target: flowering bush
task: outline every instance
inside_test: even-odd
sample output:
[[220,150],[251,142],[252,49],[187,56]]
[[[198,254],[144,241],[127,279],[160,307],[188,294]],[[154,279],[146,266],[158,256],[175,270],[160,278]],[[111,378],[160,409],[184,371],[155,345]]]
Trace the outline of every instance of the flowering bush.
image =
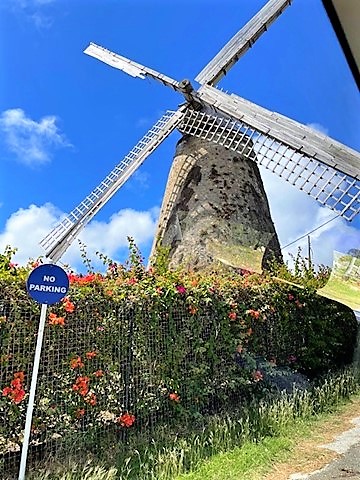
[[[135,247],[131,244],[131,261],[126,265],[120,265],[103,257],[107,270],[105,274],[69,275],[71,285],[68,296],[49,310],[45,333],[31,438],[32,446],[79,432],[85,432],[94,438],[102,432],[121,438],[132,431],[174,418],[182,421],[188,417],[230,408],[233,401],[237,405],[242,395],[257,391],[264,382],[264,377],[255,360],[259,356],[271,363],[289,367],[314,375],[351,361],[356,334],[356,322],[350,310],[316,295],[312,287],[299,289],[264,275],[213,272],[202,274],[186,271],[167,271],[163,265],[146,271]],[[19,450],[24,420],[26,397],[29,387],[40,307],[29,299],[24,288],[24,281],[30,269],[9,266],[11,260],[9,251],[0,270],[0,418],[7,420],[0,422],[0,452]]]

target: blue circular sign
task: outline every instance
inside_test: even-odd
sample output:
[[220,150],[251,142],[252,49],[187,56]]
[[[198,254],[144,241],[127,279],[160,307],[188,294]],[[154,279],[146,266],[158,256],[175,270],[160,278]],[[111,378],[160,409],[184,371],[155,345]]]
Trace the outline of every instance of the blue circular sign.
[[53,304],[59,302],[67,293],[69,286],[69,281],[67,273],[59,266],[52,264],[44,264],[34,269],[28,277],[26,285],[28,293],[34,300],[42,304]]

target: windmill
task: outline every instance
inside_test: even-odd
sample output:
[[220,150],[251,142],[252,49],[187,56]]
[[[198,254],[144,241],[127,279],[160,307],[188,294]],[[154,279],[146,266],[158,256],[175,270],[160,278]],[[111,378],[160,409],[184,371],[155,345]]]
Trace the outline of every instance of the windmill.
[[[281,115],[267,110],[234,94],[228,94],[216,88],[218,82],[290,4],[292,0],[270,0],[219,52],[194,79],[200,86],[196,91],[188,80],[178,81],[92,43],[85,49],[85,53],[134,77],[154,79],[184,96],[185,102],[175,111],[167,111],[125,157],[85,199],[40,242],[51,262],[57,262],[82,229],[117,191],[155,149],[177,128],[185,137],[226,149],[252,164],[263,165],[275,174],[312,197],[321,204],[337,212],[348,220],[352,220],[360,210],[360,154],[336,141],[297,122]],[[173,213],[178,194],[179,185],[177,179],[165,196],[160,217],[159,241],[166,233],[163,226]],[[177,234],[183,234],[179,228]],[[177,171],[177,178],[182,177]]]

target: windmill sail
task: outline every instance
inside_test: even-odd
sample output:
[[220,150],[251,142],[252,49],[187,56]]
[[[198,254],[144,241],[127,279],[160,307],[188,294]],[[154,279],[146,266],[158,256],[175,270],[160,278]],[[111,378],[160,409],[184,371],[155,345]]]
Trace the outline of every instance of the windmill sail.
[[113,67],[123,71],[131,76],[143,79],[147,76],[159,81],[165,85],[172,88],[176,91],[182,93],[181,87],[179,82],[171,78],[156,71],[117,54],[103,47],[91,42],[89,46],[84,51],[84,53],[97,59]]
[[[245,109],[234,110],[229,108],[226,102],[220,107],[218,101],[217,106],[221,111],[241,120],[236,121],[198,111],[188,110],[178,129],[184,134],[189,134],[224,146],[229,149],[254,160],[299,189],[303,191],[323,205],[339,213],[348,220],[352,219],[360,212],[360,155],[356,152],[333,140],[304,126],[298,124],[299,133],[296,137],[296,129],[293,125],[297,123],[281,116],[282,121],[293,128],[293,136],[287,135],[285,129],[274,120],[275,113],[267,112],[272,121],[258,122],[255,115],[251,116],[244,114]],[[310,146],[316,141],[319,146],[318,150]],[[252,108],[261,109],[254,104],[250,104]],[[229,99],[226,94],[225,100]],[[266,110],[261,108],[262,113]]]
[[202,85],[207,84],[214,85],[220,81],[221,79],[248,49],[250,49],[255,42],[281,14],[291,3],[291,0],[271,0],[233,37],[205,67],[197,76],[195,80]]
[[56,263],[82,229],[118,190],[143,162],[171,132],[175,129],[182,118],[185,107],[181,107],[177,112],[167,112],[147,133],[138,143],[97,187],[63,220],[39,243],[46,250],[46,257]]

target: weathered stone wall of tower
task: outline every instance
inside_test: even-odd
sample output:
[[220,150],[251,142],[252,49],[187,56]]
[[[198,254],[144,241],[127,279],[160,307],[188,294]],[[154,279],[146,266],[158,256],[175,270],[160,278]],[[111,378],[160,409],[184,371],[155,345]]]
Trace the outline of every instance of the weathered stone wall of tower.
[[200,269],[216,264],[228,265],[237,268],[259,269],[273,253],[276,257],[281,258],[279,243],[271,216],[267,199],[258,167],[254,161],[243,157],[213,143],[190,136],[185,136],[178,142],[173,164],[169,176],[161,211],[152,254],[156,251],[155,243],[170,247],[171,265]]

